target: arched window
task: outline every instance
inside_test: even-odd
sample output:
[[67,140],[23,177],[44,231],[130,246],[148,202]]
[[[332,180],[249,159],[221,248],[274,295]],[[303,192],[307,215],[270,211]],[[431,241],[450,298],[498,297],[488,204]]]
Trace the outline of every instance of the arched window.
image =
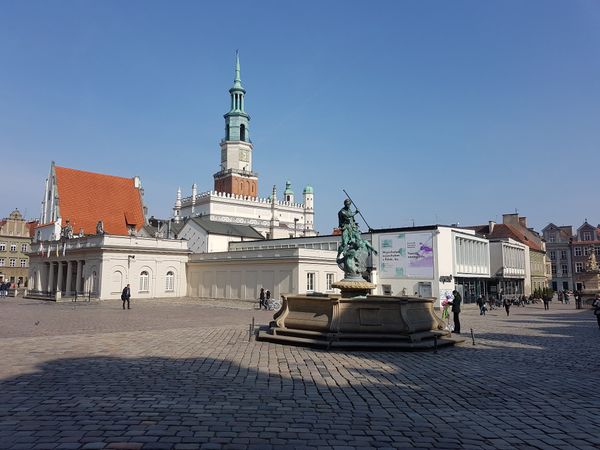
[[240,139],[241,141],[245,141],[246,139],[246,133],[245,126],[246,125],[242,124],[240,126]]
[[142,292],[148,292],[149,290],[149,273],[146,271],[142,271],[140,275],[140,280],[139,291]]
[[166,282],[165,291],[168,292],[173,292],[174,290],[174,275],[173,271],[169,271],[166,275]]

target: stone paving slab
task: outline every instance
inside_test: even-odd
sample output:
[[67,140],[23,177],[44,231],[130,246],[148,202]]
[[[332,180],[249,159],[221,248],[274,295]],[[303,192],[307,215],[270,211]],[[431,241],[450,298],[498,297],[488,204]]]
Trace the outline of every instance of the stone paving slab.
[[468,304],[461,316],[464,332],[473,327],[476,346],[470,343],[435,353],[354,352],[329,352],[248,341],[248,324],[254,316],[258,324],[267,324],[273,313],[252,310],[247,304],[233,309],[188,300],[137,302],[130,311],[121,311],[119,302],[72,305],[17,299],[0,300],[0,448],[126,449],[245,448],[449,448],[541,448],[600,448],[600,396],[598,392],[600,332],[591,311],[553,304],[549,312],[536,305],[512,309],[510,318],[501,310],[491,311],[484,317]]

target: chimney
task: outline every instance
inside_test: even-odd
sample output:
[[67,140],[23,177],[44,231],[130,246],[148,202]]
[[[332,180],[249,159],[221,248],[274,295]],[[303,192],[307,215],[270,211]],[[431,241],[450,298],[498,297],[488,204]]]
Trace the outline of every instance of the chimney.
[[493,233],[494,227],[496,223],[493,221],[489,221],[489,227],[488,234],[491,235]]
[[527,218],[525,217],[519,217],[519,224],[524,227],[527,228]]

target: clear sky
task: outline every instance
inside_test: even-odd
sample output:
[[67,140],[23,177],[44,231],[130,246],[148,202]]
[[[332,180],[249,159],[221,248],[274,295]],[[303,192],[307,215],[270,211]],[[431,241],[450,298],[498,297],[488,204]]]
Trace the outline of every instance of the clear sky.
[[346,188],[373,228],[437,223],[471,225],[498,219],[516,209],[538,230],[548,223],[580,225],[586,217],[592,224],[600,224],[600,2],[596,1],[302,1],[210,2],[188,1],[0,1],[0,151],[2,163],[0,217],[17,207],[29,217],[38,217],[46,177],[52,160],[61,166],[128,177],[141,176],[150,215],[170,216],[178,186],[189,196],[194,181],[202,192],[213,188],[212,174],[219,170],[220,148],[234,71],[234,51],[239,48],[254,151],[254,168],[259,174],[260,196],[267,196],[275,183],[281,195],[286,180],[290,180],[298,197],[307,183],[315,187],[316,229],[328,234],[336,223]]

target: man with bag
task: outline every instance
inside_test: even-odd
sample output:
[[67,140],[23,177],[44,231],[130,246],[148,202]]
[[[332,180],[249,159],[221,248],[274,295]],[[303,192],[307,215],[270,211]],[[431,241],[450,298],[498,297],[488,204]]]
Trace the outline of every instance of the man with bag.
[[123,304],[123,309],[125,309],[125,303],[127,303],[127,309],[130,309],[130,286],[128,283],[127,285],[123,290],[121,296],[121,297]]

